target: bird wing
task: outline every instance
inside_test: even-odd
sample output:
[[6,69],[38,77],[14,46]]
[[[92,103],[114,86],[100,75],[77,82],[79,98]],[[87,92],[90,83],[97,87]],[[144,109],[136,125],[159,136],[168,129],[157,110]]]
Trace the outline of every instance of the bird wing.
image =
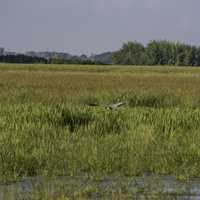
[[123,102],[118,102],[120,103],[111,104],[107,106],[109,109],[115,109],[124,105],[125,104],[127,103]]
[[[126,102],[118,102],[120,103],[111,104],[107,106],[104,107],[111,109],[115,109],[122,106],[126,104]],[[88,105],[89,106],[94,107],[101,106],[99,104],[95,103],[90,103],[86,105]]]
[[126,102],[118,102],[120,103],[113,104],[113,106],[118,107],[122,106],[126,104]]

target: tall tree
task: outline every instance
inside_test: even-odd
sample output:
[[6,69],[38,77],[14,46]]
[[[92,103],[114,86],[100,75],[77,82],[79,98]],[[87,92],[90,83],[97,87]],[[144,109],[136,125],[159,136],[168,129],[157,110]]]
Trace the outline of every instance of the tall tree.
[[114,64],[118,64],[133,65],[141,65],[145,63],[145,49],[143,45],[137,42],[130,42],[123,44],[122,48],[118,51],[113,53],[112,60]]

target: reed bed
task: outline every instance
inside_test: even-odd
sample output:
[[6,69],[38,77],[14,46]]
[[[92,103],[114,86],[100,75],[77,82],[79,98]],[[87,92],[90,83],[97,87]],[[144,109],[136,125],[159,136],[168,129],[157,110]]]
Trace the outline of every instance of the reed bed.
[[[180,178],[195,177],[200,176],[200,95],[200,72],[199,68],[142,67],[102,66],[81,66],[11,65],[0,64],[0,175],[0,180],[3,181],[19,179],[23,177],[42,176],[73,176],[82,175],[95,176],[118,175],[131,177],[141,175],[146,172],[150,172],[154,174],[166,174],[175,175]],[[120,101],[128,102],[125,106],[115,111],[106,110],[103,105]],[[98,103],[103,106],[89,107],[89,103]]]

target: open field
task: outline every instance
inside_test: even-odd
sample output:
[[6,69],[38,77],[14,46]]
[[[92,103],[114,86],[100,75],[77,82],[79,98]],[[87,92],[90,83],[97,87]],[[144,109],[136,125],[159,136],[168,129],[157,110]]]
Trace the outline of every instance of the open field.
[[[150,172],[154,174],[171,174],[179,178],[200,177],[200,68],[160,67],[102,66],[44,65],[24,65],[0,64],[0,179],[4,181],[33,176],[69,176],[86,175],[100,177],[108,175],[133,176],[141,175],[145,172]],[[107,110],[103,107],[88,107],[88,103],[108,104],[126,100],[127,105],[114,112]]]

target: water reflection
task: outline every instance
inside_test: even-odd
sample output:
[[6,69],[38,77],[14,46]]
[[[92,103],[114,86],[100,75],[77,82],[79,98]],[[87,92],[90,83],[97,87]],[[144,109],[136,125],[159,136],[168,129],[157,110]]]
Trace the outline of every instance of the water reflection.
[[70,198],[74,198],[74,195],[83,192],[88,192],[88,199],[102,199],[104,196],[104,199],[111,199],[120,195],[124,195],[125,199],[167,199],[190,200],[200,200],[200,179],[193,179],[186,182],[182,182],[178,181],[174,178],[169,176],[157,176],[145,175],[145,176],[134,178],[106,177],[101,179],[97,179],[84,177],[69,177],[49,178],[45,178],[37,177],[24,179],[20,181],[16,182],[12,182],[5,184],[0,184],[0,199],[18,200],[23,199],[31,199],[34,195],[43,194],[47,194],[52,197],[61,194]]

